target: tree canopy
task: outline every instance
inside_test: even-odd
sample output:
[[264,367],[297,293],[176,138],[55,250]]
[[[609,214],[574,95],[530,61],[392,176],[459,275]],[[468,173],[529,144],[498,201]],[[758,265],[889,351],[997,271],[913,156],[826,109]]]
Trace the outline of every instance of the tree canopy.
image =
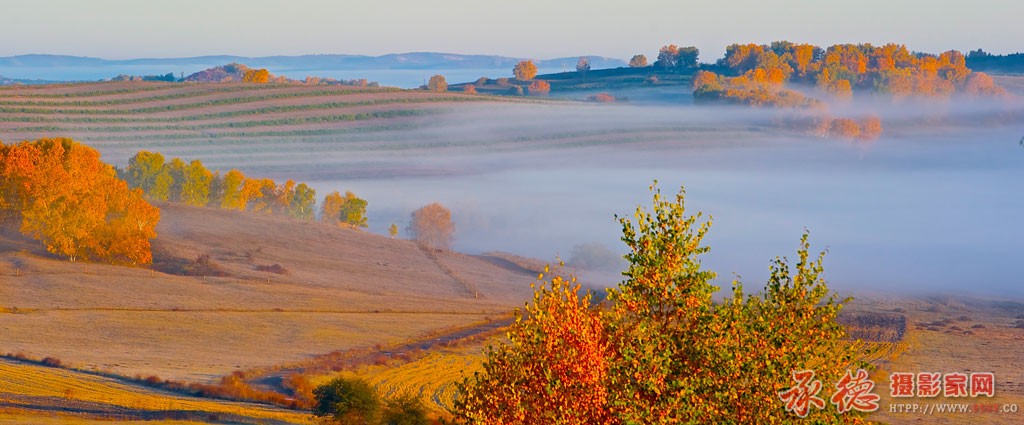
[[451,211],[439,203],[431,203],[414,211],[411,215],[411,220],[407,230],[414,240],[434,249],[448,249],[454,236],[455,228],[451,218]]
[[[731,297],[712,303],[714,273],[702,267],[701,258],[710,249],[702,243],[712,224],[699,214],[687,215],[682,189],[673,199],[666,199],[654,188],[652,208],[638,207],[632,219],[620,218],[628,265],[621,283],[609,291],[607,304],[595,306],[590,293],[584,293],[575,279],[547,269],[539,278],[533,300],[520,312],[507,334],[507,342],[488,348],[482,369],[462,384],[456,410],[460,418],[470,423],[493,424],[784,423],[796,418],[784,408],[779,394],[792,386],[791,371],[813,368],[822,382],[837,382],[849,367],[864,367],[856,358],[856,346],[842,342],[846,330],[835,321],[841,304],[821,277],[823,254],[811,258],[806,233],[800,240],[795,267],[785,257],[772,261],[771,275],[762,293],[745,294],[741,283],[735,281]],[[811,422],[830,423],[859,416],[821,408],[807,413]]]
[[75,261],[80,259],[129,264],[146,264],[152,261],[150,240],[156,237],[155,227],[159,219],[159,210],[144,200],[141,189],[130,189],[126,182],[120,179],[113,167],[102,162],[96,150],[67,138],[54,138],[9,145],[0,144],[0,185],[2,192],[0,207],[5,217],[18,224],[22,233],[42,242],[49,252]]
[[537,74],[538,71],[536,65],[530,60],[525,60],[517,63],[514,67],[513,71],[514,75],[517,80],[525,81],[533,79]]

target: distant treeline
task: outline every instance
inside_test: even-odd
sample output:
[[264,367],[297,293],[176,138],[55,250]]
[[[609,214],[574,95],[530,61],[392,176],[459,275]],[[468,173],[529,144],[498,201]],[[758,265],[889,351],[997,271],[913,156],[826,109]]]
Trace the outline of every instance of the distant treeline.
[[1006,94],[984,73],[974,72],[966,66],[966,58],[961,52],[953,50],[936,55],[909,52],[904,45],[890,44],[879,47],[868,44],[848,44],[831,46],[826,49],[807,44],[797,44],[781,41],[770,45],[736,44],[728,46],[725,57],[716,64],[732,78],[707,71],[701,72],[694,80],[695,97],[706,99],[722,99],[755,104],[765,103],[786,106],[806,106],[813,103],[779,91],[787,81],[811,84],[840,99],[849,98],[856,92],[865,92],[885,94],[898,98],[911,96],[946,97],[958,92],[974,96],[1000,96]]
[[[235,168],[225,173],[211,172],[198,159],[187,163],[178,157],[167,162],[162,154],[142,150],[130,159],[127,168],[120,173],[131,187],[140,189],[147,199],[154,201],[180,202],[191,206],[220,208],[280,215],[303,220],[313,220],[316,216],[316,191],[304,183],[297,183],[290,179],[280,184],[269,178],[250,178]],[[366,201],[349,192],[343,195],[336,191],[325,196],[320,206],[319,219],[326,223],[346,225],[353,227],[367,227],[366,210]]]
[[968,67],[975,70],[1008,73],[1024,73],[1024,53],[1016,53],[1004,55],[992,55],[979,49],[970,52],[967,56],[966,61]]
[[240,82],[264,84],[269,83],[319,85],[340,85],[366,87],[379,87],[379,83],[369,81],[365,79],[342,80],[309,76],[300,81],[277,75],[273,75],[266,68],[256,69],[238,63],[232,63],[211,68],[178,78],[172,73],[161,75],[148,75],[138,76],[122,74],[110,79],[114,81],[151,81],[174,82],[198,82],[207,83],[230,82]]

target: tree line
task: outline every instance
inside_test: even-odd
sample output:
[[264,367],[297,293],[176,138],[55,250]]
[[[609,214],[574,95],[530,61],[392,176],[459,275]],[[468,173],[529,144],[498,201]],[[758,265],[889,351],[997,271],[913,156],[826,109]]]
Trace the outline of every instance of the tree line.
[[158,152],[140,151],[128,161],[128,165],[121,173],[130,187],[140,189],[146,198],[152,201],[171,201],[199,207],[211,207],[286,216],[302,220],[318,219],[324,223],[344,225],[356,228],[367,228],[366,207],[368,202],[349,191],[343,195],[336,191],[326,195],[321,203],[318,216],[316,191],[305,183],[297,183],[290,179],[280,184],[269,178],[251,178],[235,168],[225,173],[209,171],[198,159],[187,163],[178,157],[168,161]]
[[119,177],[114,167],[102,162],[98,151],[67,138],[48,138],[14,144],[0,144],[0,216],[6,226],[18,228],[21,233],[40,241],[48,252],[72,260],[101,261],[120,264],[146,264],[152,261],[150,240],[156,237],[155,229],[160,217],[159,209],[148,203],[140,189],[131,187]]
[[994,84],[988,75],[970,70],[966,65],[965,57],[960,51],[952,50],[936,55],[909,51],[906,46],[892,43],[881,46],[869,44],[836,44],[825,49],[809,44],[797,44],[786,41],[776,41],[769,45],[747,44],[735,44],[728,46],[724,57],[717,61],[716,68],[726,71],[732,77],[720,77],[716,74],[706,75],[695,81],[695,87],[701,94],[736,98],[760,88],[781,86],[787,82],[810,84],[840,99],[849,99],[855,91],[885,94],[898,98],[913,96],[936,97],[948,97],[955,93],[961,93],[971,96],[1003,96],[1006,92]]

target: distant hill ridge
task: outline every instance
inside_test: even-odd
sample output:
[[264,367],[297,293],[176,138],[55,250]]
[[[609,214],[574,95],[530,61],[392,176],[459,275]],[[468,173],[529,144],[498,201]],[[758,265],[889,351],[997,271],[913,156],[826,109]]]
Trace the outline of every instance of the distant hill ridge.
[[[202,56],[182,58],[146,58],[115,60],[87,57],[60,55],[36,54],[0,57],[0,67],[78,67],[82,66],[103,67],[150,65],[168,65],[243,63],[255,68],[272,68],[284,70],[319,69],[342,69],[353,70],[376,69],[449,69],[498,68],[511,67],[523,59],[496,55],[472,55],[431,52],[412,52],[375,56],[337,54],[249,57],[225,55]],[[534,61],[540,67],[556,67],[574,68],[579,57],[575,56]],[[593,68],[611,68],[624,66],[628,63],[624,60],[598,56],[587,56]]]

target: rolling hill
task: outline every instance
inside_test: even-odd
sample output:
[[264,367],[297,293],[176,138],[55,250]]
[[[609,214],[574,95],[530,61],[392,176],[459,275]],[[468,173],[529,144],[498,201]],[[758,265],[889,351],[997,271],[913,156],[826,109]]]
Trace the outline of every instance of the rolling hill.
[[[529,297],[535,273],[494,257],[423,250],[412,242],[327,225],[248,213],[165,204],[154,247],[156,262],[152,269],[69,262],[48,257],[36,244],[8,233],[0,245],[0,295],[3,302],[0,324],[5,330],[0,352],[21,353],[37,358],[52,356],[83,369],[108,371],[127,376],[139,374],[197,382],[211,382],[233,370],[296,361],[311,355],[350,348],[392,344],[503,315]],[[180,276],[155,271],[177,261],[191,261],[205,253],[225,276]],[[278,264],[287,271],[283,274],[259,271],[256,266]]]

